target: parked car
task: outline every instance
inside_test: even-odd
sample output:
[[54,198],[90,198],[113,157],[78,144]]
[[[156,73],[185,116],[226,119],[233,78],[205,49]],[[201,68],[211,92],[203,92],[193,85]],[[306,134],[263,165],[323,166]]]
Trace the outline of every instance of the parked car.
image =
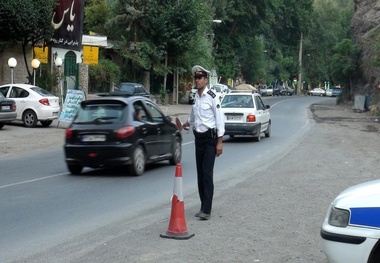
[[122,83],[113,91],[108,94],[110,96],[127,96],[125,97],[132,96],[141,96],[145,97],[150,98],[150,94],[146,91],[145,87],[141,84],[137,83],[123,82],[125,83]]
[[2,129],[7,122],[13,121],[15,120],[17,116],[16,109],[16,104],[14,100],[5,98],[3,94],[0,91],[0,129]]
[[332,89],[332,97],[336,97],[340,95],[342,93],[342,89],[340,88],[335,88],[337,87],[333,88]]
[[289,87],[284,86],[280,86],[279,89],[279,95],[284,96],[292,96],[294,93],[294,89],[293,89]]
[[258,89],[258,93],[262,96],[267,96],[267,85],[259,85]]
[[336,197],[329,207],[321,229],[322,245],[323,252],[325,253],[329,262],[356,263],[376,263],[380,262],[380,180],[376,180],[356,185],[345,190]]
[[266,96],[273,96],[273,85],[272,87],[271,85],[267,87],[266,92]]
[[73,174],[80,174],[84,167],[96,168],[128,165],[128,174],[139,176],[144,173],[146,164],[165,160],[169,160],[170,164],[175,165],[181,161],[181,149],[182,138],[180,132],[169,116],[165,116],[158,106],[150,99],[140,96],[131,96],[129,97],[103,97],[82,101],[77,114],[73,121],[67,129],[64,143],[65,159],[68,169]]
[[309,92],[310,95],[313,96],[324,96],[326,95],[326,91],[324,89],[320,88],[315,88],[310,91]]
[[225,124],[225,135],[229,135],[231,137],[238,135],[252,135],[256,141],[260,141],[262,132],[266,137],[270,137],[271,133],[271,119],[269,111],[270,106],[264,104],[260,94],[253,92],[242,91],[240,92],[232,92],[225,95],[221,103],[221,110],[224,116]]
[[194,102],[195,94],[197,92],[197,88],[194,86],[193,86],[189,93],[188,103],[191,104],[195,103]]
[[225,94],[227,94],[229,91],[228,86],[223,84],[218,83],[216,84],[215,84],[211,86],[211,90],[215,93],[217,98],[219,98],[219,101],[221,101]]
[[16,104],[16,111],[17,115],[16,119],[23,122],[24,126],[29,127],[35,127],[39,121],[42,126],[46,127],[52,124],[53,120],[58,118],[60,110],[59,99],[58,97],[43,89],[37,86],[26,84],[8,84],[0,86],[0,91],[6,98],[10,98],[14,100]]

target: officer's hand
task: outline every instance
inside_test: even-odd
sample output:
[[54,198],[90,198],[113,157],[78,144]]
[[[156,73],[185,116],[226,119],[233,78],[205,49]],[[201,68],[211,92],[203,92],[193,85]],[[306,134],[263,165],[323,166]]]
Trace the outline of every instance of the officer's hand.
[[216,155],[217,157],[221,155],[223,151],[222,143],[223,142],[218,140],[218,142],[216,146]]

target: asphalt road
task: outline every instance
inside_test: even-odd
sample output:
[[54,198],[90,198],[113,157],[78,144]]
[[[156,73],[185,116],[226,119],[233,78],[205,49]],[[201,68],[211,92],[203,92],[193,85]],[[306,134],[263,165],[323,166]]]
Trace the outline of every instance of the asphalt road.
[[[196,234],[193,238],[183,241],[162,239],[158,236],[167,230],[170,211],[175,169],[166,163],[151,166],[142,177],[125,176],[123,169],[91,170],[80,176],[68,176],[64,162],[61,146],[52,147],[35,155],[29,152],[16,157],[0,159],[1,172],[0,177],[0,262],[327,262],[319,246],[319,229],[328,205],[339,192],[351,184],[376,177],[372,170],[380,150],[373,146],[373,142],[379,142],[378,123],[365,119],[363,126],[356,120],[354,128],[344,122],[331,123],[331,118],[342,112],[334,106],[334,99],[314,97],[294,96],[279,98],[264,98],[271,107],[272,124],[272,138],[264,138],[258,143],[246,138],[224,139],[224,154],[217,159],[215,170],[215,198],[212,218],[208,221],[200,221],[193,216],[199,209],[194,166],[194,147],[191,134],[184,133],[182,168],[188,232]],[[373,132],[361,131],[369,125],[374,125]],[[318,103],[313,108],[315,117],[307,108],[313,103]],[[315,113],[329,114],[329,120],[319,116]],[[323,101],[327,107],[331,111],[317,105]],[[371,138],[372,144],[367,141]]]

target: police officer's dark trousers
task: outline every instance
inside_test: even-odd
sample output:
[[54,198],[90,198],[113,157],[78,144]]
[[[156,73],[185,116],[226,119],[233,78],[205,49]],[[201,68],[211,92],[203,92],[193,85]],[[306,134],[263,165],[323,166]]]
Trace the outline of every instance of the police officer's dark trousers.
[[197,171],[198,189],[201,202],[201,210],[205,213],[210,215],[212,207],[212,202],[214,190],[213,178],[213,174],[216,152],[217,136],[208,137],[197,137],[196,135],[195,140],[196,163]]

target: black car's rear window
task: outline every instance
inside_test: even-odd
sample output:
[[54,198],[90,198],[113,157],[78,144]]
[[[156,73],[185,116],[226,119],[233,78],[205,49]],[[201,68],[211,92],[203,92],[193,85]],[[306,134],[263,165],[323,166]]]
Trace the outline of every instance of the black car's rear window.
[[79,108],[77,117],[72,121],[75,123],[111,123],[120,122],[123,118],[124,109],[126,106],[122,104],[87,104]]

